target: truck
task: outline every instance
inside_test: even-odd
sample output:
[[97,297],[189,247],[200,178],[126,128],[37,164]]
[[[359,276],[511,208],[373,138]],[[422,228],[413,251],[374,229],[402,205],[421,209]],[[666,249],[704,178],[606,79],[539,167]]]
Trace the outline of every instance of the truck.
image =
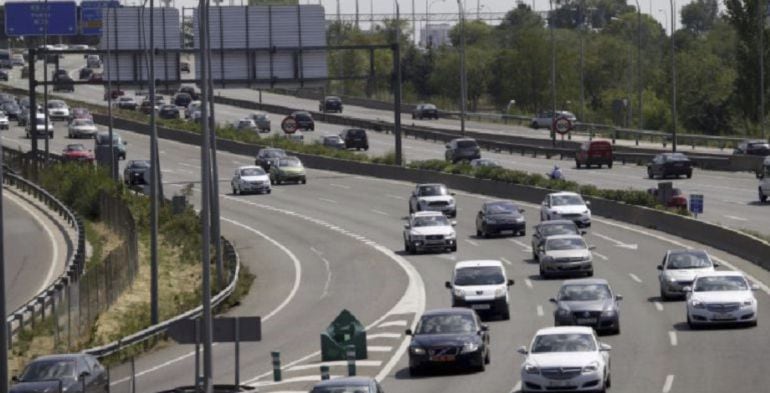
[[770,194],[770,156],[766,156],[764,160],[761,168],[757,173],[757,177],[759,180],[758,191],[759,201],[762,203],[766,203]]

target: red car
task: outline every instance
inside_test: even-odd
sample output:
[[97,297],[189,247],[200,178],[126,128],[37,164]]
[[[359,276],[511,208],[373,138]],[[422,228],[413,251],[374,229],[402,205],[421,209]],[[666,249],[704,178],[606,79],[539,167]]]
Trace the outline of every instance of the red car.
[[[120,96],[122,96],[126,93],[124,91],[115,89],[111,91],[111,97],[113,100]],[[105,91],[103,98],[106,101],[108,98],[108,92]]]
[[83,144],[69,144],[63,151],[62,156],[65,161],[72,161],[92,163],[94,162],[94,155],[92,151],[87,149]]
[[[665,203],[666,207],[682,209],[687,209],[688,205],[688,201],[686,195],[678,188],[672,188],[672,192],[670,197]],[[649,188],[648,193],[657,199],[659,198],[657,188]]]
[[583,166],[589,168],[594,165],[598,165],[601,169],[601,165],[606,165],[610,168],[612,168],[613,162],[613,154],[611,142],[604,140],[594,140],[592,141],[587,141],[582,143],[575,156],[576,166],[579,170]]
[[80,107],[76,107],[78,108],[73,108],[71,112],[73,121],[75,119],[85,119],[93,121],[93,116],[88,109]]
[[97,73],[95,72],[91,74],[88,79],[89,82],[101,82],[103,81],[103,77],[102,73]]

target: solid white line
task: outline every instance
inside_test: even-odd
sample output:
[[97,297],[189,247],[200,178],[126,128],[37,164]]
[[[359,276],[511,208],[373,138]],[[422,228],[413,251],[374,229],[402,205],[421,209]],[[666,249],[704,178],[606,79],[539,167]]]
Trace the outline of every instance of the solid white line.
[[350,186],[342,185],[341,184],[329,183],[330,186],[339,188],[344,189],[350,189]]
[[325,268],[327,272],[327,276],[323,291],[321,297],[321,299],[325,298],[328,294],[329,288],[332,278],[332,272],[331,270],[329,261],[325,258],[321,257],[321,260],[324,262]]
[[669,331],[669,335],[670,341],[671,346],[677,346],[678,342],[676,332],[674,331]]
[[476,246],[476,247],[480,245],[476,242],[468,239],[464,239],[464,241],[472,245],[472,246]]
[[[319,363],[313,363],[301,365],[294,366],[287,369],[286,371],[295,371],[311,369],[316,369],[320,368],[320,366],[339,367],[347,366],[347,360],[343,361],[334,361]],[[376,360],[356,360],[355,364],[358,367],[379,367],[382,363],[382,361]]]
[[393,326],[400,327],[406,327],[408,322],[409,321],[403,320],[396,320],[394,321],[384,322],[380,324],[377,326],[378,328],[393,327]]
[[525,283],[527,287],[531,289],[532,287],[533,289],[533,284],[531,280],[529,279],[525,279]]
[[367,335],[367,340],[372,340],[380,338],[400,338],[402,334],[394,333],[379,333],[375,334]]
[[541,305],[537,305],[536,311],[538,316],[540,317],[544,316],[544,310],[542,306]]
[[531,246],[524,243],[516,239],[509,239],[509,241],[514,243],[518,245],[523,249],[526,251],[531,251]]
[[734,220],[739,221],[749,221],[746,219],[741,217],[729,215],[724,215],[724,217]]
[[393,347],[391,346],[367,346],[367,351],[370,352],[389,352],[391,351]]
[[521,381],[517,381],[513,388],[510,392],[511,393],[513,393],[520,392],[521,388]]
[[500,256],[500,260],[508,265],[512,265],[512,262],[509,260],[505,258],[501,257]]
[[389,214],[385,212],[379,210],[373,209],[371,211],[377,214],[385,216],[389,216]]
[[602,254],[598,253],[594,251],[593,250],[592,254],[597,256],[602,259],[606,261],[607,259],[608,261],[608,257]]
[[338,202],[334,200],[330,199],[322,198],[318,198],[318,200],[323,201],[329,203],[337,204]]
[[310,249],[312,252],[319,256],[322,256],[323,254],[322,252],[311,246]]
[[630,278],[638,283],[642,283],[642,280],[636,275],[632,273],[629,273]]
[[655,308],[659,311],[663,311],[664,309],[664,307],[662,303],[658,301],[654,301]]
[[406,200],[406,198],[405,197],[389,194],[386,195],[386,196],[393,199],[402,200]]
[[664,384],[662,391],[662,393],[669,393],[672,387],[674,379],[674,375],[667,375]]

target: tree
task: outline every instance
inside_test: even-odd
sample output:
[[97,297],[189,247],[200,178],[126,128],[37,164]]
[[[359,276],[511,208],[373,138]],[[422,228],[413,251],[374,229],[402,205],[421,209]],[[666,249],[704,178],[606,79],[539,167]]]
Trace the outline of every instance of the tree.
[[[758,90],[759,82],[759,59],[758,40],[760,32],[759,22],[756,16],[764,2],[760,1],[725,0],[727,19],[735,30],[737,39],[735,47],[736,71],[737,75],[734,86],[734,93],[735,105],[744,115],[757,123],[762,117],[760,110],[760,94],[766,96],[766,90],[760,93]],[[764,42],[768,44],[768,37],[764,28],[760,31],[764,38]],[[760,53],[767,59],[767,44]]]
[[[466,46],[492,46],[492,36],[493,28],[489,25],[482,21],[477,20],[467,21],[466,19],[464,28],[465,40]],[[449,37],[453,47],[459,47],[461,38],[460,30],[460,24],[458,23],[449,30]]]
[[681,21],[685,28],[697,34],[702,34],[712,29],[718,17],[718,0],[697,0],[682,7],[681,12]]

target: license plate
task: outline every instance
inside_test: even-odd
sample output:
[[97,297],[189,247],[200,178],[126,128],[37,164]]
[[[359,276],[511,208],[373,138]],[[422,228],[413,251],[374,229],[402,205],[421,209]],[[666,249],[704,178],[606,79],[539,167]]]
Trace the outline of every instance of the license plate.
[[734,319],[734,317],[730,314],[720,313],[716,313],[712,319],[717,320],[727,320]]
[[597,322],[596,318],[578,318],[577,321],[578,324],[593,324]]
[[438,355],[430,357],[430,360],[436,362],[450,362],[455,361],[455,355]]
[[570,386],[570,382],[568,381],[550,381],[549,384],[550,387],[566,387]]
[[485,310],[490,309],[490,305],[488,304],[472,304],[471,307],[471,309],[478,310]]

